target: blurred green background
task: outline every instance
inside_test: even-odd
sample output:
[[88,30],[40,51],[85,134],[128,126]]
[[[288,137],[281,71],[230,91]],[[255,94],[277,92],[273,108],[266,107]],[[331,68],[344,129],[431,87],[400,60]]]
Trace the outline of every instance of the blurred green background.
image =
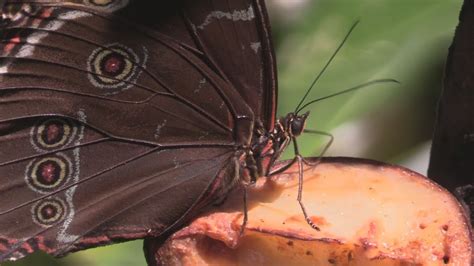
[[[370,158],[404,165],[425,175],[428,163],[430,142],[433,129],[437,101],[441,88],[444,65],[462,4],[462,0],[267,0],[273,27],[273,35],[277,55],[279,75],[279,116],[283,115],[293,110],[311,82],[330,56],[354,21],[360,19],[360,23],[346,44],[308,98],[313,99],[378,78],[393,78],[401,81],[402,85],[382,84],[317,103],[309,108],[311,112],[307,127],[334,133],[335,141],[327,154],[333,156],[352,156]],[[146,265],[142,250],[142,240],[72,254],[62,259],[53,259],[45,255],[35,255],[15,263],[6,263],[2,265],[49,265],[82,265],[95,266]],[[299,139],[304,156],[318,155],[320,147],[327,139],[307,134]],[[291,156],[292,149],[288,149],[286,157]]]

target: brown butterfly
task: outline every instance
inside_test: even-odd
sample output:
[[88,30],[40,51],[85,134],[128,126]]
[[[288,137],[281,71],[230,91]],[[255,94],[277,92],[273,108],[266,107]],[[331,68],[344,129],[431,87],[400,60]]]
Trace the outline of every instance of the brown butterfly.
[[[280,172],[297,162],[300,170],[298,201],[309,226],[319,229],[309,218],[302,203],[302,165],[306,162],[299,154],[296,138],[303,132],[308,113],[300,114],[303,109],[322,98],[305,103],[308,92],[293,113],[277,120],[275,114],[277,99],[276,69],[268,19],[263,0],[155,1],[152,6],[149,1],[100,0],[54,1],[50,0],[8,0],[2,10],[0,80],[0,261],[18,259],[39,249],[55,256],[91,247],[139,238],[164,237],[177,229],[208,205],[224,200],[229,191],[238,185],[253,183],[260,176],[272,174],[270,169],[291,141],[295,144],[295,159]],[[326,97],[330,97],[376,83],[393,80],[372,81]]]
[[270,134],[275,129],[276,81],[275,64],[267,14],[262,0],[158,1],[151,6],[143,1],[109,0],[37,1],[7,1],[3,9],[0,78],[0,261],[17,259],[38,250],[57,255],[91,247],[138,238],[157,237],[180,226],[203,207],[224,197],[226,193],[243,179],[254,179],[265,172],[272,156]]

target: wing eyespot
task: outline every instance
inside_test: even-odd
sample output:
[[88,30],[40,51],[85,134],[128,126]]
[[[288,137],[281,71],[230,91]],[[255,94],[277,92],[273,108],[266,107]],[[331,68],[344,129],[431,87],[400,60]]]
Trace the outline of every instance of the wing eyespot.
[[59,153],[55,155],[36,159],[30,162],[26,171],[26,181],[31,189],[37,192],[45,194],[50,193],[61,187],[70,179],[74,172],[74,168],[70,159],[64,154]]
[[62,221],[66,217],[67,211],[67,206],[65,202],[61,199],[57,197],[51,197],[38,202],[32,206],[31,212],[32,212],[33,221],[40,226],[45,228],[50,227],[57,223]]
[[145,68],[147,56],[146,50],[144,50],[144,55],[142,59],[130,48],[120,44],[112,44],[105,47],[100,47],[94,50],[89,57],[87,63],[89,81],[96,87],[104,90],[106,94],[114,94],[131,88],[142,72],[141,68]]
[[43,151],[47,151],[56,149],[68,145],[77,135],[77,126],[72,121],[60,118],[50,118],[42,121],[32,128],[31,133],[31,141],[36,150]]

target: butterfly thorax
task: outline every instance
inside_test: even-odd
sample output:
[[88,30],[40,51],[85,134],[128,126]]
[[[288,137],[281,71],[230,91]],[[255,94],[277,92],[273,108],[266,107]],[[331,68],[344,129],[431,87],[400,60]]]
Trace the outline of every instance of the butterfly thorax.
[[268,176],[271,171],[271,167],[279,158],[290,142],[303,133],[306,124],[306,120],[310,112],[300,115],[293,113],[289,113],[284,117],[282,117],[276,121],[275,126],[270,132],[261,127],[257,126],[253,136],[252,146],[247,153],[245,167],[248,173],[248,181],[253,182],[260,176]]

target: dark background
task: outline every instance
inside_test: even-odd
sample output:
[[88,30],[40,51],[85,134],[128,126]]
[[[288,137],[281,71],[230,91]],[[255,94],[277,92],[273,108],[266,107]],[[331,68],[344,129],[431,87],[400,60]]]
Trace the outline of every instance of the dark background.
[[[267,0],[271,18],[279,71],[279,116],[293,110],[313,79],[342,39],[353,22],[360,18],[360,23],[347,43],[309,97],[313,99],[375,79],[392,78],[399,80],[402,85],[382,84],[318,103],[310,108],[311,114],[308,120],[308,128],[332,132],[337,138],[327,154],[335,156],[351,156],[369,158],[404,165],[425,175],[428,165],[430,145],[438,98],[441,88],[444,66],[462,2],[459,0]],[[37,255],[17,263],[6,263],[1,265],[87,265],[91,266],[126,265],[145,265],[142,249],[142,240],[77,253],[55,261],[44,255]],[[300,137],[302,152],[305,156],[318,155],[319,148],[325,139],[312,135]],[[287,150],[286,157],[291,156],[291,149]]]

